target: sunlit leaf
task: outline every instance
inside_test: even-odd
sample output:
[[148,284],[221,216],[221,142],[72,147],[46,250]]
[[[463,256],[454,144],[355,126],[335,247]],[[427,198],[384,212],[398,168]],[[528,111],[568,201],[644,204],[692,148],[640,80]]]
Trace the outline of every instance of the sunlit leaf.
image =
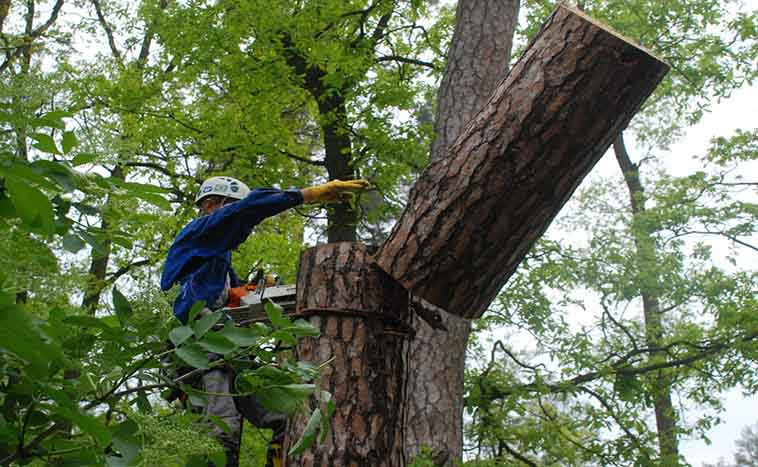
[[188,326],[181,326],[175,328],[170,331],[169,336],[170,339],[175,346],[180,346],[190,337],[195,333],[192,328]]
[[67,154],[78,144],[78,140],[74,132],[70,131],[64,131],[62,139],[62,148],[64,153]]
[[37,142],[33,146],[41,151],[52,154],[61,154],[53,138],[49,135],[42,133],[34,133],[29,136]]

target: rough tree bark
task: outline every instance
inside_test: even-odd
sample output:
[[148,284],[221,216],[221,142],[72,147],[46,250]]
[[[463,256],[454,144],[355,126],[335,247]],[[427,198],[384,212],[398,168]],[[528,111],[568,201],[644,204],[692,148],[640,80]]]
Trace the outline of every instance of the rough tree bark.
[[405,212],[376,256],[379,265],[413,293],[453,313],[466,317],[479,317],[514,271],[530,247],[542,234],[581,181],[654,89],[668,70],[668,66],[647,52],[587,18],[584,14],[562,4],[556,10],[484,108],[450,149],[451,154],[430,164],[412,190]]
[[[433,162],[447,156],[447,149],[485,104],[505,75],[509,66],[514,32],[518,20],[519,0],[459,0],[456,12],[456,25],[448,53],[446,69],[438,91],[435,137],[430,157]],[[453,465],[462,458],[463,382],[466,349],[470,330],[470,321],[444,312],[441,317],[446,331],[434,329],[422,319],[414,317],[415,338],[410,342],[409,373],[407,394],[406,441],[406,459],[413,459],[423,447],[429,449],[437,465]]]
[[[408,341],[413,336],[409,321],[409,294],[371,261],[369,247],[354,242],[340,242],[311,248],[302,254],[298,275],[297,310],[321,331],[321,337],[303,339],[296,348],[296,357],[302,360],[316,362],[332,361],[323,373],[321,387],[331,392],[336,402],[337,409],[331,421],[332,428],[325,443],[311,448],[300,457],[288,458],[287,465],[332,467],[337,466],[406,466],[403,447],[405,381],[407,372]],[[307,423],[307,414],[293,419],[289,425],[287,444],[299,438]],[[313,398],[312,409],[319,403]]]
[[[643,313],[646,341],[651,348],[661,347],[664,337],[660,296],[662,285],[657,274],[653,273],[657,266],[657,253],[652,229],[645,225],[633,225],[637,260],[644,275],[641,279],[640,289],[643,307]],[[676,412],[673,405],[671,393],[671,378],[664,370],[659,370],[652,376],[651,389],[656,422],[661,464],[668,466],[679,466],[679,459]],[[614,153],[625,180],[630,197],[632,214],[636,217],[645,213],[644,190],[639,174],[638,166],[632,162],[625,145],[623,137],[620,133],[613,144]],[[650,359],[655,363],[666,360],[665,352],[651,353]]]

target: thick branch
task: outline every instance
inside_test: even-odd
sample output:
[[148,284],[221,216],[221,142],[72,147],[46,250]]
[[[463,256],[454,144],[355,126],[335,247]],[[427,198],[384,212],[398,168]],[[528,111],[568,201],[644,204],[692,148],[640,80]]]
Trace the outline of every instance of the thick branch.
[[432,161],[413,188],[405,212],[376,256],[378,265],[413,293],[446,310],[467,318],[481,316],[532,246],[545,230],[581,181],[652,92],[668,70],[668,66],[646,52],[593,22],[582,14],[561,4],[516,65],[450,150],[448,156]]

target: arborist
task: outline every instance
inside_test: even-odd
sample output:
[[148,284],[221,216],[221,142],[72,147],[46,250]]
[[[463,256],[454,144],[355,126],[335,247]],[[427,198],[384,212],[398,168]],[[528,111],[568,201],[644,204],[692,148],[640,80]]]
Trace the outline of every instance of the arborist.
[[[231,265],[231,252],[247,239],[256,225],[267,218],[304,203],[330,203],[349,199],[353,193],[368,188],[368,182],[364,180],[333,181],[304,189],[282,190],[270,188],[260,188],[251,191],[245,183],[235,178],[221,176],[209,178],[202,184],[195,200],[200,215],[183,228],[170,247],[161,279],[161,289],[168,290],[176,283],[181,284],[181,290],[174,303],[173,313],[183,324],[187,323],[190,308],[198,301],[205,301],[205,313],[224,307],[228,302],[230,288],[241,286],[241,282]],[[227,466],[238,467],[242,427],[242,418],[232,397],[211,395],[204,410],[207,415],[220,417],[231,429],[228,433],[216,426],[212,427],[214,434],[226,450]],[[203,391],[216,394],[228,394],[233,392],[233,375],[230,370],[220,367],[203,374]]]

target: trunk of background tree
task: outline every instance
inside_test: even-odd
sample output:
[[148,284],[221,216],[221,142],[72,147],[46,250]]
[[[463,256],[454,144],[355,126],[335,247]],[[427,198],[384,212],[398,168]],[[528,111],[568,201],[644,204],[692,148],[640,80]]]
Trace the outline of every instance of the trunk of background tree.
[[580,12],[561,3],[486,105],[451,148],[449,156],[432,162],[415,185],[405,212],[376,256],[378,265],[415,294],[448,311],[466,317],[480,317],[519,264],[528,250],[545,230],[575,189],[665,75],[669,67],[650,54],[592,21]]
[[[457,6],[455,31],[448,51],[447,66],[438,92],[435,137],[430,157],[432,161],[446,157],[451,143],[460,135],[464,128],[483,107],[499,83],[504,79],[509,65],[514,31],[518,20],[519,0],[460,0]],[[416,334],[410,345],[407,416],[406,421],[406,456],[409,460],[418,455],[422,448],[429,449],[437,465],[451,465],[462,460],[463,434],[463,381],[466,351],[470,329],[470,322],[453,314],[444,313],[441,322],[448,330],[436,330],[421,319],[414,317],[413,324]]]
[[[106,280],[107,269],[110,261],[112,245],[110,239],[106,238],[102,241],[103,252],[99,255],[93,250],[90,265],[86,288],[81,307],[86,310],[89,315],[94,315],[99,305],[102,292],[107,285]],[[125,175],[123,169],[118,165],[112,170],[111,175],[121,180],[125,180]],[[108,233],[109,225],[104,208],[101,223],[101,231]],[[109,197],[105,202],[105,207],[111,202]]]
[[[344,242],[324,245],[306,250],[301,256],[297,293],[298,311],[322,331],[320,337],[303,339],[296,347],[296,359],[320,363],[333,359],[324,372],[320,384],[333,395],[337,409],[331,420],[332,426],[325,443],[315,445],[301,456],[288,458],[287,465],[332,467],[337,466],[381,466],[394,467],[406,465],[403,448],[404,404],[407,373],[408,341],[413,336],[409,324],[409,305],[407,292],[371,261],[369,247],[358,243]],[[293,418],[289,424],[285,451],[302,435],[308,420],[306,414]],[[319,405],[314,397],[310,403],[312,409]]]
[[[653,348],[662,346],[664,336],[662,320],[662,313],[659,300],[661,285],[658,275],[653,272],[657,269],[657,253],[652,229],[643,220],[641,225],[634,221],[632,226],[637,252],[637,259],[639,263],[645,333],[648,346]],[[651,390],[654,407],[662,466],[679,466],[679,457],[677,433],[677,419],[671,396],[671,378],[663,371],[659,371],[651,376]],[[628,188],[633,216],[637,218],[645,212],[644,199],[644,189],[639,176],[638,166],[632,163],[625,146],[623,137],[620,133],[614,143],[614,152]],[[651,353],[650,358],[652,363],[666,360],[665,352]]]
[[[329,179],[347,180],[355,178],[355,173],[352,167],[352,143],[350,137],[346,105],[341,93],[337,93],[325,98],[322,94],[319,98],[319,113],[324,121],[322,125],[325,153],[325,163]],[[335,204],[329,207],[330,211],[328,218],[327,236],[328,242],[356,241],[357,237],[357,223],[358,215],[355,209],[347,202]]]

